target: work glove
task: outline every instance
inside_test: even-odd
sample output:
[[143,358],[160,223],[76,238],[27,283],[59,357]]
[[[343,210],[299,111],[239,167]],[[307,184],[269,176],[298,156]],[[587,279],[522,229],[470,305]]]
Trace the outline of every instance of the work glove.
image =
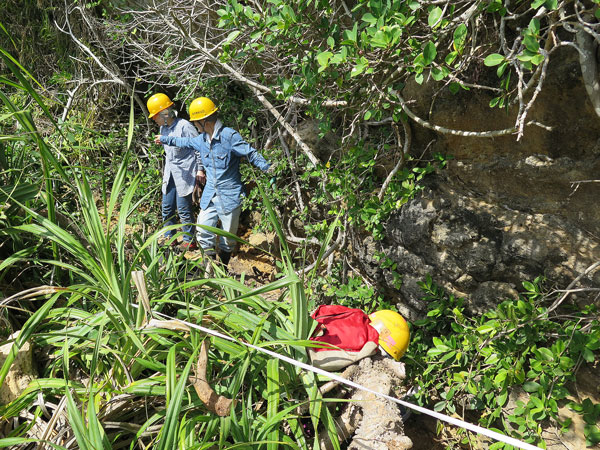
[[276,184],[276,177],[274,176],[272,176],[269,181],[269,184],[271,188],[275,186]]

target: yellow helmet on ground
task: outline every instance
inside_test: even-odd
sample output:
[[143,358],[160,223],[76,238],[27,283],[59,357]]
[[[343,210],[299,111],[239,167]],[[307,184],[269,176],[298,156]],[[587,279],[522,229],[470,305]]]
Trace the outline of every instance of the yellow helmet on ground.
[[201,120],[211,115],[218,110],[213,101],[208,98],[204,97],[200,97],[193,100],[190,106],[189,111],[190,121]]
[[404,318],[397,312],[390,310],[381,310],[368,315],[371,321],[370,325],[376,329],[379,333],[379,345],[391,356],[397,361],[403,356],[408,346],[410,338],[410,333],[408,325]]
[[174,104],[166,94],[159,93],[150,97],[147,102],[147,105],[149,113],[149,118],[151,118],[158,113],[167,108],[168,108]]

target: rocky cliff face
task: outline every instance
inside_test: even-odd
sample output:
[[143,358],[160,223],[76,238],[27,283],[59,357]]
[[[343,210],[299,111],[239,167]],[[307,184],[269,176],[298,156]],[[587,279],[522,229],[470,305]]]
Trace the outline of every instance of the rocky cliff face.
[[[469,300],[475,312],[517,294],[522,282],[544,275],[556,289],[563,289],[589,266],[600,259],[600,209],[598,203],[600,184],[593,181],[600,178],[600,118],[596,116],[584,88],[576,53],[568,48],[551,63],[548,77],[529,117],[552,129],[529,126],[520,142],[513,135],[492,139],[435,134],[412,123],[413,137],[412,153],[417,155],[433,140],[432,150],[453,156],[446,171],[429,180],[428,189],[390,218],[386,226],[386,238],[378,243],[369,238],[355,244],[368,274],[386,285],[408,317],[414,317],[423,309],[419,299],[422,295],[416,283],[429,273],[437,284]],[[480,131],[508,128],[514,125],[514,112],[488,108],[491,95],[468,91],[456,95],[415,85],[405,88],[416,101],[413,110],[423,118],[438,125],[459,130]],[[392,275],[381,269],[371,256],[382,250],[397,263],[404,280],[400,291],[392,288]],[[582,279],[579,286],[600,286],[600,274]]]

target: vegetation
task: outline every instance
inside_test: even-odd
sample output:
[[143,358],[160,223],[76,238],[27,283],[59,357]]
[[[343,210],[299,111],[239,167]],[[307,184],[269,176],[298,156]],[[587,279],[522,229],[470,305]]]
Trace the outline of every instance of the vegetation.
[[[272,347],[301,361],[307,358],[301,347],[309,333],[307,303],[300,280],[292,270],[289,252],[284,248],[287,275],[271,285],[252,290],[220,273],[218,278],[185,281],[193,268],[182,256],[163,254],[156,244],[158,231],[146,238],[138,233],[128,233],[127,220],[140,203],[132,202],[140,182],[139,175],[127,182],[128,152],[119,167],[112,185],[103,194],[104,203],[98,208],[87,177],[89,169],[67,165],[68,173],[54,158],[39,133],[32,129],[33,136],[14,137],[30,149],[32,139],[44,153],[39,155],[41,165],[49,170],[47,178],[76,195],[75,212],[66,216],[72,229],[65,229],[15,198],[11,197],[28,216],[24,223],[3,229],[4,235],[33,235],[55,245],[60,259],[34,258],[37,263],[71,273],[67,286],[45,286],[6,299],[5,304],[36,298],[43,303],[31,311],[14,342],[13,351],[0,370],[0,379],[4,380],[18,349],[29,339],[45,352],[44,374],[13,402],[3,407],[4,418],[18,417],[24,410],[41,421],[50,404],[58,405],[61,397],[66,401],[70,431],[58,439],[52,430],[35,439],[23,437],[37,421],[24,421],[10,433],[13,437],[0,440],[2,446],[12,446],[38,441],[52,443],[54,448],[65,448],[73,434],[80,448],[113,448],[136,443],[154,448],[207,448],[215,442],[227,447],[236,443],[275,445],[279,443],[296,448],[306,446],[297,415],[298,397],[311,400],[310,416],[316,430],[322,422],[329,431],[332,422],[327,408],[323,408],[313,375],[297,373],[294,367],[273,362],[238,343],[216,340],[212,354],[222,381],[219,391],[235,398],[241,396],[246,407],[226,418],[213,417],[203,412],[200,400],[190,396],[187,380],[204,337],[192,329],[185,335],[155,326],[149,328],[146,315],[153,311],[167,313],[192,322],[207,320],[215,327],[224,329],[237,340]],[[134,271],[143,270],[150,311],[135,307]],[[4,260],[3,269],[26,260],[24,252],[18,252]],[[259,295],[275,289],[283,291],[279,301],[269,303]],[[293,432],[292,436],[280,435],[279,424],[287,421]],[[285,379],[286,399],[280,398],[284,392],[277,381],[281,376]],[[254,407],[255,401],[267,398],[266,408]],[[43,193],[48,199],[53,192],[51,182]],[[36,95],[23,77],[23,88]],[[144,405],[143,411],[124,405]],[[54,410],[54,420],[59,420],[60,410]],[[38,403],[40,394],[48,405]],[[56,202],[57,210],[66,206]]]
[[[559,418],[558,409],[569,395],[569,382],[574,382],[577,369],[583,362],[595,362],[595,354],[600,348],[600,327],[595,306],[554,319],[549,319],[546,295],[542,295],[539,281],[523,283],[524,292],[521,298],[503,301],[495,310],[474,318],[465,311],[464,300],[447,294],[428,278],[421,284],[426,296],[422,299],[429,303],[427,317],[414,323],[416,329],[411,342],[412,361],[408,365],[412,377],[421,389],[416,395],[424,404],[436,399],[433,409],[463,416],[470,411],[478,411],[479,423],[486,427],[499,427],[528,442],[540,442],[543,421],[553,420],[564,430],[571,424]],[[569,402],[571,408],[587,413],[585,432],[587,444],[592,446],[600,442],[600,437],[595,407]],[[518,393],[508,407],[511,391]],[[502,444],[494,444],[489,448],[502,448]],[[468,435],[463,441],[469,442]]]
[[[107,1],[59,3],[28,2],[15,16],[13,27],[32,22],[16,37],[6,12],[2,12],[0,116],[0,250],[3,287],[2,336],[13,348],[0,368],[0,382],[5,380],[19,350],[27,341],[35,347],[40,376],[17,398],[0,407],[5,432],[0,447],[33,448],[40,442],[54,448],[186,448],[318,448],[321,437],[328,434],[338,449],[333,416],[336,398],[323,398],[318,389],[319,377],[243,345],[247,342],[305,363],[311,324],[308,314],[316,304],[330,301],[370,311],[395,306],[351,266],[353,256],[344,250],[353,235],[383,239],[386,220],[422,190],[425,178],[445,168],[449,156],[410,147],[414,122],[442,133],[465,134],[429,123],[414,114],[403,91],[406,86],[430,82],[457,95],[476,90],[491,91],[490,107],[519,109],[512,129],[469,132],[478,136],[509,134],[521,138],[555,50],[578,44],[583,53],[596,28],[597,2],[462,3],[361,0],[350,2],[270,2],[217,2],[213,6],[174,1],[151,10],[134,2]],[[544,420],[569,428],[558,415],[581,363],[597,363],[600,338],[597,308],[548,315],[553,296],[543,292],[542,280],[523,281],[524,293],[477,317],[468,311],[463,300],[446,293],[428,277],[421,285],[428,315],[412,324],[412,342],[405,359],[410,381],[420,388],[414,401],[541,446]],[[152,146],[144,116],[146,93],[168,90],[184,114],[190,99],[207,91],[219,103],[222,114],[277,164],[277,187],[246,167],[244,177],[254,186],[244,205],[270,218],[259,225],[277,232],[280,244],[277,280],[254,288],[215,267],[215,276],[204,273],[205,266],[159,247],[160,224],[156,216],[161,150]],[[197,379],[203,346],[209,343],[208,380],[218,396],[234,400],[222,417],[199,397]],[[585,419],[588,446],[600,443],[599,408],[588,400],[568,405]],[[302,122],[313,124],[320,140],[315,153],[298,131]],[[381,267],[400,287],[403,277],[388,255],[378,254]],[[235,341],[209,336],[193,327],[179,328],[168,317],[217,330]],[[56,50],[52,60],[40,68],[33,40],[42,51]],[[470,445],[471,435],[459,435],[448,447]],[[526,393],[508,410],[509,395],[520,389]],[[498,442],[492,448],[510,448]]]

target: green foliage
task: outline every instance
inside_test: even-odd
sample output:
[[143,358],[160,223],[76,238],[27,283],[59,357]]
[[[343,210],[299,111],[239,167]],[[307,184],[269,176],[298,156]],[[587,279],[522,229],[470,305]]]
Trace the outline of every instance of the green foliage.
[[[421,284],[427,304],[427,318],[414,322],[407,362],[409,377],[421,387],[416,399],[422,404],[432,404],[434,410],[464,415],[467,410],[478,411],[480,425],[501,428],[515,437],[533,443],[541,443],[541,422],[551,420],[561,423],[557,408],[566,403],[569,382],[573,381],[578,364],[583,360],[592,363],[598,359],[600,346],[600,325],[594,308],[564,317],[549,319],[543,303],[539,279],[523,283],[525,290],[519,298],[502,302],[496,309],[474,317],[466,314],[462,299],[456,298],[434,284],[430,276]],[[588,426],[586,436],[591,445],[597,437],[598,409],[590,407],[589,400],[580,405],[570,403],[573,409],[583,414]],[[509,394],[518,386],[524,393],[508,409]]]
[[[376,172],[377,157],[378,149],[367,146],[351,147],[338,161],[331,161],[323,166],[316,167],[305,172],[300,178],[311,192],[311,202],[324,210],[324,217],[345,213],[348,217],[349,224],[363,229],[372,234],[375,239],[382,239],[384,235],[384,224],[391,213],[398,210],[423,188],[421,182],[426,175],[445,165],[445,160],[441,157],[435,162],[412,162],[411,157],[407,158],[407,166],[397,173],[387,188],[381,201],[377,196],[377,190],[380,185]],[[323,228],[323,223],[311,223],[305,220],[305,231],[308,236],[318,236]],[[320,184],[319,180],[327,180]]]
[[384,296],[376,292],[375,288],[366,284],[363,278],[356,276],[350,276],[345,284],[339,277],[335,276],[322,278],[320,287],[322,294],[327,299],[333,304],[337,304],[353,308],[357,308],[369,313],[381,309],[392,309],[392,306],[385,300]]
[[[277,54],[290,62],[285,72],[280,72],[277,85],[282,98],[302,94],[310,98],[321,92],[328,97],[337,95],[351,100],[359,86],[370,85],[378,74],[389,71],[384,67],[388,62],[404,79],[412,75],[419,84],[429,75],[436,81],[446,80],[451,73],[461,70],[462,56],[472,31],[454,15],[456,6],[452,4],[447,8],[410,1],[402,2],[386,2],[379,0],[361,0],[340,20],[338,11],[321,2],[290,2],[278,0],[269,2],[260,9],[234,1],[218,10],[220,18],[218,26],[231,32],[223,48],[221,57],[224,61],[249,59],[258,62],[260,58],[270,56],[271,49],[277,49]],[[394,96],[393,90],[402,86],[395,80],[384,95]],[[325,86],[339,86],[338,92],[326,91]],[[315,100],[311,106],[316,115],[319,100]],[[240,29],[248,29],[248,36],[240,36]],[[425,37],[420,40],[413,38],[414,33]],[[381,109],[394,109],[389,106],[376,105]],[[452,38],[448,43],[448,27]]]
[[[432,160],[415,160],[409,155],[397,155],[397,150],[387,144],[383,148],[376,148],[370,141],[347,147],[340,156],[332,156],[330,160],[317,166],[311,166],[302,154],[292,162],[299,172],[293,171],[283,150],[274,146],[266,156],[275,166],[276,185],[269,185],[269,176],[259,173],[248,165],[241,166],[243,178],[251,188],[258,184],[269,193],[275,204],[290,208],[298,188],[304,201],[304,210],[299,210],[297,201],[295,210],[286,212],[299,218],[302,224],[302,234],[307,237],[322,240],[330,226],[332,217],[345,217],[349,227],[367,232],[378,240],[384,238],[386,220],[422,190],[425,177],[446,166],[447,158],[436,153]],[[381,165],[394,158],[404,158],[404,164],[391,180],[380,199],[378,194],[383,182],[380,176]],[[250,189],[244,201],[244,210],[264,210],[262,197],[258,189]],[[258,226],[264,229],[270,225],[264,220]]]
[[[51,4],[27,0],[25,1],[5,0],[0,11],[0,48],[6,49],[15,55],[22,64],[33,69],[35,77],[44,81],[54,76],[44,70],[50,66],[59,67],[66,72],[73,69],[73,59],[70,58],[73,44],[67,36],[56,29],[53,22],[56,18]],[[39,64],[39,59],[42,54],[45,59],[44,64]]]
[[[327,4],[304,2],[289,3],[280,0],[270,3],[259,11],[234,1],[218,11],[220,18],[219,27],[236,30],[244,26],[252,31],[250,40],[235,46],[229,44],[239,35],[239,31],[232,31],[221,56],[225,60],[248,57],[257,58],[269,49],[275,47],[290,58],[291,67],[298,67],[297,71],[286,74],[279,79],[279,87],[284,96],[301,92],[307,95],[314,95],[320,81],[333,81],[337,84],[374,73],[373,63],[365,56],[370,52],[394,49],[402,40],[404,29],[416,20],[417,16],[406,3],[394,2],[387,6],[375,1],[359,2],[352,11],[353,25],[343,28],[333,20],[337,13]],[[310,28],[318,32],[320,44],[308,46],[305,33]],[[427,66],[433,60],[431,44],[425,51],[427,58],[419,67]],[[299,54],[297,43],[308,50]]]
[[[325,2],[273,0],[249,4],[237,1],[227,2],[218,10],[220,33],[229,33],[219,56],[223,62],[234,62],[239,67],[253,67],[254,76],[279,100],[286,101],[293,97],[308,100],[303,112],[323,122],[330,122],[344,131],[339,134],[356,136],[356,125],[363,120],[378,120],[399,115],[406,106],[399,92],[413,80],[419,83],[443,83],[455,94],[470,87],[483,88],[494,93],[489,102],[491,108],[509,108],[515,104],[515,97],[535,99],[546,75],[546,67],[552,54],[563,44],[554,37],[556,30],[564,31],[568,41],[575,42],[576,31],[563,14],[557,19],[558,0],[536,0],[526,3],[510,4],[497,0],[477,3],[451,2],[446,5],[411,0],[403,1],[361,0],[343,8],[335,8]],[[581,30],[592,30],[594,22],[590,17],[600,15],[595,1],[587,5],[577,14],[581,21],[590,20]],[[344,111],[333,112],[324,104],[330,100],[338,101]],[[520,121],[527,115],[527,110],[518,112]],[[412,91],[408,88],[402,96],[409,97]],[[333,120],[325,119],[337,115]]]
[[[53,244],[60,250],[46,264],[52,265],[70,281],[66,287],[54,288],[52,297],[46,298],[47,288],[35,291],[42,304],[25,324],[13,347],[13,351],[0,370],[0,378],[6,376],[17,350],[28,340],[49,353],[41,377],[13,402],[0,408],[1,417],[12,418],[29,409],[34,420],[42,414],[36,399],[43,398],[57,405],[64,395],[72,433],[81,448],[113,448],[138,442],[159,448],[204,448],[215,445],[226,449],[239,443],[258,448],[307,448],[309,439],[305,437],[297,414],[298,398],[310,400],[309,418],[316,430],[323,424],[324,432],[334,433],[334,421],[324,403],[313,374],[305,374],[287,364],[274,364],[271,359],[236,342],[214,338],[209,358],[216,375],[215,388],[219,394],[248,400],[233,408],[229,417],[220,418],[209,413],[187,380],[200,343],[198,333],[191,329],[189,334],[159,326],[145,327],[146,320],[155,313],[165,313],[194,322],[209,321],[216,329],[225,330],[237,340],[274,348],[281,353],[301,361],[308,360],[304,348],[311,329],[307,307],[308,301],[272,205],[263,190],[265,208],[280,239],[284,274],[274,283],[253,290],[229,277],[217,266],[215,278],[193,277],[194,273],[205,274],[197,264],[156,246],[162,229],[148,236],[129,232],[128,221],[141,202],[135,200],[141,178],[138,173],[131,178],[126,149],[113,179],[107,181],[105,172],[99,172],[102,201],[97,203],[87,175],[91,169],[59,163],[39,133],[34,135],[41,152],[37,154],[41,165],[53,170],[53,181],[43,184],[47,190],[69,188],[76,197],[66,208],[62,200],[45,192],[45,197],[55,199],[54,207],[69,213],[66,229],[23,204],[31,220],[3,231],[7,236],[34,235],[46,246]],[[150,310],[134,307],[138,294],[132,285],[134,272],[143,272]],[[105,432],[107,421],[129,422],[142,403],[146,413],[134,419],[138,428],[124,427],[115,434]],[[28,427],[18,427],[0,442],[0,446],[29,443],[23,436]],[[115,396],[126,400],[117,417],[107,407]],[[89,375],[89,388],[70,381],[72,372]],[[279,301],[267,302],[260,295],[273,290],[282,292]],[[3,262],[3,269],[26,259],[18,252]],[[293,435],[283,434],[282,423],[288,423]],[[253,401],[267,397],[268,401],[263,407]],[[130,120],[129,138],[134,129]],[[329,236],[338,222],[334,221]]]
[[[132,199],[135,203],[136,227],[141,223],[158,225],[158,220],[145,216],[141,207],[147,197],[157,192],[156,172],[151,166],[144,167],[136,177],[135,168],[142,169],[139,158],[132,164],[123,166],[122,145],[127,129],[117,130],[106,134],[95,131],[77,120],[87,123],[92,120],[91,116],[73,114],[73,118],[66,122],[56,121],[52,113],[34,87],[39,85],[38,81],[6,51],[0,49],[1,57],[11,71],[12,80],[7,76],[0,81],[7,88],[0,96],[0,130],[3,143],[0,147],[0,192],[5,193],[0,210],[0,222],[5,230],[14,230],[21,226],[29,226],[33,216],[46,216],[50,222],[75,228],[89,211],[96,211],[100,222],[105,218],[105,211],[98,211],[95,193],[103,191],[102,202],[106,206],[110,200],[106,192],[107,182],[115,177],[126,178]],[[32,239],[31,235],[13,233],[6,243],[5,250],[12,250],[5,256],[2,266],[3,270],[30,255],[37,255],[37,260],[31,265],[33,271],[48,269],[45,243],[38,239]],[[76,210],[75,200],[81,191],[88,208]],[[42,121],[51,123],[53,128],[42,135],[37,124]],[[58,243],[54,242],[51,247],[51,259],[57,260]],[[51,268],[46,272],[35,276],[53,278],[57,270]],[[15,126],[28,132],[14,134]],[[33,99],[35,108],[24,109]],[[70,165],[62,166],[64,160],[73,161]],[[115,185],[119,190],[123,185]]]
[[[131,308],[136,296],[131,287],[132,270],[144,270],[152,308],[191,321],[207,320],[240,340],[274,348],[281,353],[305,362],[304,340],[310,332],[306,297],[285,245],[282,250],[285,275],[271,285],[252,290],[243,284],[227,277],[216,266],[217,278],[185,279],[194,267],[182,257],[161,253],[156,247],[157,232],[145,241],[125,233],[130,201],[136,188],[135,182],[124,190],[126,160],[111,188],[106,214],[111,219],[119,197],[122,208],[113,228],[105,228],[89,198],[90,193],[83,178],[78,190],[78,202],[83,208],[81,230],[86,242],[80,245],[80,238],[34,214],[35,225],[18,227],[20,232],[33,233],[59,244],[71,261],[52,261],[57,267],[73,271],[74,283],[46,302],[26,327],[17,345],[30,338],[53,355],[41,381],[0,412],[5,417],[11,417],[24,408],[38,411],[33,402],[38,394],[52,401],[61,391],[67,396],[69,419],[80,447],[109,448],[141,438],[142,431],[158,424],[161,432],[150,439],[159,448],[174,448],[177,442],[186,442],[190,448],[217,443],[223,448],[239,443],[277,448],[276,443],[293,448],[306,448],[306,439],[301,431],[292,436],[282,435],[281,422],[288,422],[292,429],[299,430],[296,397],[311,399],[311,418],[316,429],[322,421],[331,433],[332,418],[324,406],[313,375],[302,373],[286,364],[274,364],[270,358],[236,343],[214,338],[210,356],[211,364],[219,376],[215,387],[219,393],[236,398],[246,398],[252,407],[242,404],[224,419],[208,414],[187,380],[200,341],[196,332],[187,335],[167,329],[143,327],[143,310]],[[126,396],[133,405],[142,398],[149,413],[138,434],[123,429],[117,436],[105,434],[103,422],[111,418],[98,413],[114,395]],[[67,370],[92,374],[90,391],[78,389],[75,397],[64,381],[59,385],[53,381],[62,373],[66,379]],[[275,289],[285,291],[280,302],[266,302],[260,295]],[[66,300],[66,307],[51,309],[59,296]],[[269,398],[265,407],[255,407],[253,399]],[[273,220],[276,215],[265,197],[267,209]],[[82,413],[77,401],[87,405],[87,413]],[[196,434],[196,425],[202,426],[204,433]],[[273,223],[277,233],[282,233],[280,225]],[[128,248],[132,250],[129,256],[121,252]],[[273,391],[275,385],[286,397]],[[162,407],[166,397],[166,410]]]
[[396,271],[397,267],[397,263],[390,258],[382,252],[381,252],[374,255],[374,260],[379,262],[381,269],[385,270],[394,280],[390,283],[395,289],[400,289],[402,284],[402,275]]

